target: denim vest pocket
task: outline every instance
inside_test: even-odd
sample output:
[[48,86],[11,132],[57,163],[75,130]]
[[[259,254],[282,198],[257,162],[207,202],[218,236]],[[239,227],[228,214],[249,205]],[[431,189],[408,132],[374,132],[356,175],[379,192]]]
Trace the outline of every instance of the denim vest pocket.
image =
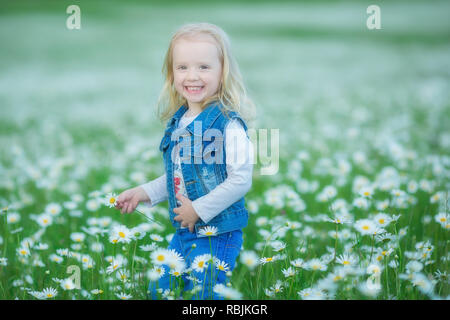
[[242,229],[247,226],[248,222],[248,211],[244,208],[233,211],[229,209],[226,209],[219,215],[207,223],[201,221],[196,223],[194,227],[195,231],[197,237],[205,237],[206,235],[202,234],[201,230],[209,226],[217,228],[217,235],[232,231]]

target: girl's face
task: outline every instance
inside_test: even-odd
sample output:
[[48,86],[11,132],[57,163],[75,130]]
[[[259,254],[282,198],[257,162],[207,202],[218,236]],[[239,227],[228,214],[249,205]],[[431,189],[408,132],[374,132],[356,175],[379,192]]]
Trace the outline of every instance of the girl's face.
[[202,102],[207,98],[213,95],[218,91],[220,84],[222,72],[222,67],[215,41],[210,35],[199,35],[192,39],[188,39],[182,38],[177,40],[174,45],[173,52],[173,64],[174,84],[176,91],[187,100],[189,108],[195,109],[201,111],[200,107]]

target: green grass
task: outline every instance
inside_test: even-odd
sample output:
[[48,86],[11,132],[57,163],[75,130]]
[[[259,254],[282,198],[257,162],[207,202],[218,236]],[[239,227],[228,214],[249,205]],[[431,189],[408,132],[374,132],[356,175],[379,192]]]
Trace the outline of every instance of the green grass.
[[[415,259],[424,267],[413,276],[435,278],[437,271],[448,273],[448,230],[434,220],[438,213],[448,211],[445,195],[449,188],[449,64],[448,19],[442,19],[450,6],[446,2],[402,1],[380,2],[383,30],[369,32],[365,26],[365,4],[358,1],[286,2],[282,5],[267,1],[229,2],[212,6],[207,2],[172,2],[171,7],[160,1],[147,5],[141,1],[122,3],[79,1],[82,12],[82,30],[68,31],[65,26],[67,1],[9,2],[0,4],[0,68],[0,207],[5,208],[0,216],[0,258],[7,258],[6,267],[0,263],[0,299],[35,299],[28,291],[40,291],[47,287],[58,288],[57,299],[117,299],[116,293],[124,292],[136,299],[146,299],[147,273],[153,266],[149,254],[138,246],[153,243],[148,234],[159,234],[164,238],[174,232],[167,217],[167,202],[149,211],[162,228],[151,227],[143,238],[124,245],[110,243],[108,236],[114,222],[132,228],[150,222],[139,214],[123,215],[102,205],[91,211],[87,206],[91,192],[120,192],[163,175],[162,159],[158,149],[164,126],[156,117],[155,105],[162,83],[161,67],[171,34],[182,22],[207,21],[219,24],[229,35],[246,84],[258,107],[258,118],[252,128],[280,129],[280,165],[277,175],[262,176],[260,158],[255,166],[252,188],[246,196],[247,206],[258,204],[258,211],[250,214],[248,227],[244,229],[244,251],[253,251],[259,258],[285,254],[281,259],[252,269],[239,259],[231,277],[231,285],[246,299],[300,299],[298,291],[321,288],[334,299],[447,299],[449,294],[448,279],[436,281],[431,292],[424,293],[407,278],[406,265]],[[338,226],[338,230],[348,230],[350,237],[336,241],[328,233],[336,230],[336,224],[319,220],[322,215],[332,216],[330,206],[337,199],[345,201],[355,221],[368,218],[381,211],[391,216],[400,215],[398,221],[385,227],[391,235],[407,230],[401,239],[372,243],[371,236],[362,236],[352,224]],[[295,259],[327,258],[326,253],[354,253],[358,258],[356,269],[360,272],[335,281],[335,289],[323,279],[337,275],[339,264],[335,261],[328,262],[326,272],[297,268],[294,278],[285,278],[282,272]],[[32,217],[43,213],[49,203],[63,204],[72,200],[77,209],[64,209],[37,241],[48,244],[48,249],[40,251],[33,246],[30,257],[24,259],[16,252],[22,241],[42,230]],[[364,293],[358,285],[366,281],[370,255],[391,248],[393,252],[381,259],[381,290],[373,296]],[[402,208],[392,203],[384,210],[377,210],[375,202],[393,198],[391,189],[408,190],[408,182],[420,180],[434,184],[430,191],[421,187],[407,194],[413,202]],[[362,175],[371,183],[380,182],[367,210],[351,204],[359,196],[353,186]],[[297,230],[287,230],[281,239],[287,247],[277,254],[260,232],[273,232],[287,222],[301,223]],[[285,199],[280,208],[268,202],[268,193],[281,186],[286,194],[294,192],[307,206],[303,211]],[[138,277],[125,283],[116,278],[117,271],[107,275],[108,257],[117,257],[120,252],[129,262],[121,268]],[[67,268],[70,264],[81,267],[81,290],[65,290],[54,280],[68,278]],[[95,263],[93,268],[84,268],[78,259],[64,257],[60,265],[49,257],[64,248],[90,256]],[[92,218],[112,218],[104,236],[93,236],[82,230],[92,225]],[[383,190],[380,186],[389,179],[380,175],[388,168],[398,173],[397,185]],[[337,194],[331,201],[321,201],[316,197],[329,185],[336,187]],[[427,241],[432,245],[430,257],[414,258],[420,251],[415,245]],[[318,182],[319,188],[312,192],[300,191],[299,179]],[[74,232],[86,233],[86,238],[77,248],[69,236]],[[282,281],[282,290],[269,297],[264,293],[278,281]],[[7,214],[20,214],[20,222],[7,224]],[[348,172],[340,173],[339,160],[351,166]],[[96,253],[90,246],[98,241],[104,249]],[[358,151],[367,157],[361,162],[354,160]],[[317,169],[324,159],[328,159],[331,166]],[[299,152],[307,152],[309,159],[299,160]],[[292,173],[296,161],[301,162],[301,170]],[[431,197],[439,192],[440,200],[432,204]],[[259,226],[260,217],[268,217],[268,223]],[[103,289],[103,294],[93,295],[92,289]],[[398,262],[398,268],[387,265],[394,260]],[[82,212],[80,217],[72,215],[75,210]],[[72,196],[82,196],[83,200],[73,200]],[[43,266],[33,265],[40,260]]]

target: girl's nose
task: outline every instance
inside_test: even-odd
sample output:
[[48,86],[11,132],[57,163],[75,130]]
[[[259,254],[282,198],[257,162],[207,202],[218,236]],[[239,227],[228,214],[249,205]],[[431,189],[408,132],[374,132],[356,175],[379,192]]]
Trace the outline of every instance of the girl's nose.
[[191,69],[188,73],[187,75],[187,79],[190,80],[197,80],[199,78],[197,73],[196,71]]

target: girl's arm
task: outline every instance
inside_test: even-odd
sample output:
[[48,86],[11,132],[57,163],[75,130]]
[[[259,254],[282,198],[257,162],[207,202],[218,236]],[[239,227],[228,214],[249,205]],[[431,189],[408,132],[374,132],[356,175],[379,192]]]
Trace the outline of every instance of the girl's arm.
[[225,134],[226,164],[227,178],[207,194],[192,201],[192,205],[197,214],[203,222],[207,223],[225,209],[245,195],[250,189],[252,184],[253,162],[253,146],[239,120],[233,118],[226,127]]
[[139,186],[144,189],[150,200],[142,203],[148,207],[152,207],[168,199],[166,184],[166,174],[165,174],[145,184]]

